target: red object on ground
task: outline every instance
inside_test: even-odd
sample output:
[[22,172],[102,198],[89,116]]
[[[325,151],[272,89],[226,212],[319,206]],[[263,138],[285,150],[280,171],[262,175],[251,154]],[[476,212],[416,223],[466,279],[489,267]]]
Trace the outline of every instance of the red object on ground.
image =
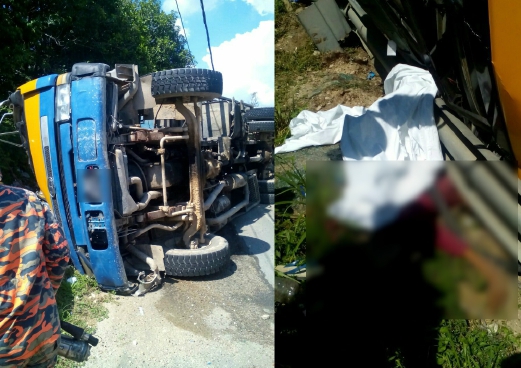
[[[436,224],[436,246],[447,253],[456,256],[461,256],[468,247],[467,243],[447,228],[441,224]],[[412,204],[403,211],[400,217],[400,221],[406,221],[412,217],[425,216],[426,221],[432,221],[432,216],[438,214],[438,209],[430,193],[426,192]],[[436,181],[436,188],[449,207],[462,203],[462,199],[457,190],[452,183],[447,175],[444,175]]]
[[451,255],[456,256],[462,256],[464,252],[468,249],[468,244],[443,225],[439,224],[436,229],[436,246],[440,249]]

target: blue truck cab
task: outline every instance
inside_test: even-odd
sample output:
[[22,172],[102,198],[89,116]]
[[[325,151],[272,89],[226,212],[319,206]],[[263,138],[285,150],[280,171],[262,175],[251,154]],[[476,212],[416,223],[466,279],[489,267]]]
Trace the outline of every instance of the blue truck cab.
[[[259,203],[258,180],[270,180],[273,174],[271,153],[273,149],[273,109],[259,109],[222,97],[222,75],[218,72],[202,69],[175,69],[153,73],[139,77],[137,65],[118,64],[111,71],[108,65],[100,63],[78,63],[66,74],[44,76],[20,86],[10,97],[16,124],[40,190],[63,228],[71,250],[71,261],[80,272],[93,275],[103,290],[112,290],[122,294],[144,293],[159,285],[165,274],[176,276],[201,276],[221,271],[229,263],[230,251],[227,241],[214,233],[225,225],[231,217]],[[218,119],[212,118],[215,106],[222,107]]]

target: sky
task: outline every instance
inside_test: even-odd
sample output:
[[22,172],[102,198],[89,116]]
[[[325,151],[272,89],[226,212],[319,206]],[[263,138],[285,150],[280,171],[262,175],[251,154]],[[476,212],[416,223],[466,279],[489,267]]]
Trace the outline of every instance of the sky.
[[[250,103],[252,93],[256,92],[259,107],[270,107],[274,105],[274,0],[203,0],[210,40],[215,70],[223,73],[223,96]],[[197,68],[212,69],[202,14],[200,0],[177,0],[185,29],[185,34],[191,51],[195,58]],[[176,0],[162,0],[162,9],[169,14],[171,10],[177,13]],[[181,23],[178,18],[177,24],[182,31]]]

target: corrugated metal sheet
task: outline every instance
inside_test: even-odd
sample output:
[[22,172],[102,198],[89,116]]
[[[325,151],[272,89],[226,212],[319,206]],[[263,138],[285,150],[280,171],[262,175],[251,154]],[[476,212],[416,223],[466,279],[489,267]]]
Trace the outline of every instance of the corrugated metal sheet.
[[351,31],[346,19],[334,0],[318,0],[298,14],[298,18],[317,47],[321,52],[332,51],[342,51],[338,41],[343,40]]

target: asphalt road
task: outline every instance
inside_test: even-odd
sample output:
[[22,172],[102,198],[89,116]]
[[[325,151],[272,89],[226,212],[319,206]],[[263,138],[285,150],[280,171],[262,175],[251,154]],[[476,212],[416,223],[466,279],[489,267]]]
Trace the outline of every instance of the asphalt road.
[[91,356],[85,367],[250,367],[262,368],[274,366],[274,206],[260,205],[234,220],[218,233],[228,239],[232,254],[229,267],[219,274],[198,278],[167,278],[161,288],[142,297],[118,297],[115,303],[108,304],[109,317],[99,324],[95,335],[100,338],[100,343],[91,349]]

